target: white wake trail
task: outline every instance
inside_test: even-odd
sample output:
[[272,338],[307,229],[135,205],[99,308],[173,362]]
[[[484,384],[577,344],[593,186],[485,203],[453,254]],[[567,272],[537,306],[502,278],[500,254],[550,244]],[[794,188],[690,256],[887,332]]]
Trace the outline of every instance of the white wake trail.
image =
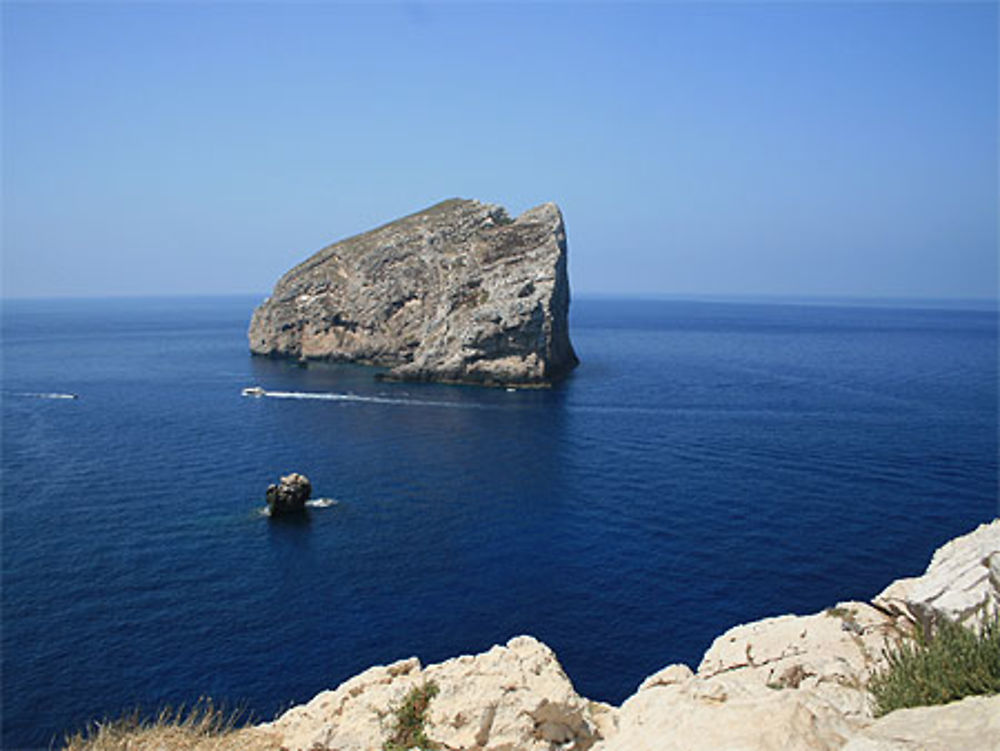
[[13,392],[12,396],[28,398],[51,399],[55,399],[74,400],[78,398],[78,395],[71,393],[47,392]]
[[486,409],[488,405],[447,401],[439,401],[392,397],[370,396],[330,392],[304,392],[270,391],[265,390],[255,395],[269,398],[286,399],[314,400],[408,406],[418,406],[469,409]]

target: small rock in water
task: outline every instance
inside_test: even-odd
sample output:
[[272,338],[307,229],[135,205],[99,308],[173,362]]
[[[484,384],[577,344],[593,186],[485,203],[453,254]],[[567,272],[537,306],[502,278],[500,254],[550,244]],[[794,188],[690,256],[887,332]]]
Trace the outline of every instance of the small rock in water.
[[311,484],[307,477],[298,473],[293,473],[289,475],[281,477],[278,485],[270,484],[266,492],[266,497],[269,513],[273,517],[285,514],[303,512],[310,497],[312,489]]

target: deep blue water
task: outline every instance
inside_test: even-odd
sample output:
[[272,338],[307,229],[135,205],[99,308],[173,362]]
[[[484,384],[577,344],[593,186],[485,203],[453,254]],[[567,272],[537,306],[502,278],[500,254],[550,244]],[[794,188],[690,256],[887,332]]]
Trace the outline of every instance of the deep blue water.
[[[296,366],[248,357],[244,332],[255,298],[6,302],[3,317],[2,748],[43,746],[90,718],[206,696],[245,704],[264,720],[369,666],[412,655],[434,662],[530,632],[553,646],[581,694],[618,703],[650,672],[677,660],[695,665],[713,637],[735,623],[784,612],[812,612],[845,598],[870,598],[894,578],[920,572],[936,546],[997,513],[997,325],[994,311],[575,300],[571,334],[583,364],[564,385],[548,392],[376,383],[369,368]],[[318,495],[339,500],[332,508],[312,510],[306,523],[276,523],[259,516],[265,485],[292,469],[308,474]],[[355,395],[340,401],[242,398],[239,390],[255,383],[274,390]],[[78,394],[76,401],[35,396],[52,392]]]

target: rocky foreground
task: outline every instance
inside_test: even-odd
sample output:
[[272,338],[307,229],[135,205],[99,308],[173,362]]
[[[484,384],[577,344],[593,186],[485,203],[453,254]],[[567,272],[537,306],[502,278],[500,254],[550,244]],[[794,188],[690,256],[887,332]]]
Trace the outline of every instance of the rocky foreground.
[[250,349],[253,354],[304,360],[333,360],[390,367],[387,379],[468,383],[499,386],[545,386],[567,374],[578,362],[569,338],[569,293],[566,234],[562,216],[556,204],[545,203],[512,220],[503,207],[471,200],[451,199],[373,230],[326,247],[282,276],[270,297],[255,310],[248,333]]
[[619,708],[578,696],[550,648],[528,636],[519,636],[484,653],[423,667],[415,657],[370,669],[251,732],[292,751],[379,751],[391,734],[392,712],[412,689],[434,681],[440,693],[430,702],[425,732],[439,749],[471,751],[822,751],[1000,751],[1000,696],[976,697],[941,706],[899,710],[875,720],[865,686],[872,673],[884,665],[883,649],[941,617],[975,625],[983,613],[996,613],[1000,607],[1000,519],[939,548],[924,576],[896,581],[871,602],[842,602],[824,612],[805,616],[784,615],[733,628],[716,639],[695,671],[683,664],[670,665],[647,678]]

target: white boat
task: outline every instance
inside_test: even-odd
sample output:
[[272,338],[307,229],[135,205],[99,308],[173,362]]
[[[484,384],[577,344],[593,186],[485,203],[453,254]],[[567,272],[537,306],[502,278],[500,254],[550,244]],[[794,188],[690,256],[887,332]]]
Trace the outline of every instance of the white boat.
[[242,396],[253,397],[258,397],[265,396],[267,392],[261,387],[257,386],[249,387],[243,389],[241,393]]

